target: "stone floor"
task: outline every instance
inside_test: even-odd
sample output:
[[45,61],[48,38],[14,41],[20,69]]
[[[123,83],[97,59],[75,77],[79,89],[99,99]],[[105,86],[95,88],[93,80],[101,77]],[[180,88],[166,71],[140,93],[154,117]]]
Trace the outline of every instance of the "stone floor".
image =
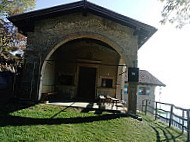
[[83,108],[94,110],[111,111],[109,112],[118,113],[125,113],[127,112],[127,108],[122,105],[124,104],[118,103],[117,105],[113,104],[115,105],[111,104],[107,104],[107,103],[99,105],[98,103],[94,103],[82,102],[45,102],[46,104],[53,105],[57,105],[70,107]]

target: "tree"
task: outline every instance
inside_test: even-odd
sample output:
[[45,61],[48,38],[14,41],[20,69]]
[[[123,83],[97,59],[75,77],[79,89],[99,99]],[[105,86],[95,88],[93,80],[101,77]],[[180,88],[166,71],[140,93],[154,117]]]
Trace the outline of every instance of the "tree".
[[35,5],[35,0],[1,0],[0,3],[0,71],[7,70],[12,71],[10,72],[15,72],[15,68],[16,68],[22,64],[22,60],[23,50],[25,49],[26,43],[26,37],[18,32],[18,30],[6,17],[11,15],[23,13],[23,12],[28,11],[33,9]]
[[164,2],[164,6],[162,11],[162,15],[163,19],[161,21],[162,24],[166,24],[168,22],[174,24],[176,24],[177,29],[178,28],[182,28],[184,25],[189,24],[190,24],[190,0],[160,0],[160,1]]
[[1,16],[4,15],[12,15],[21,13],[32,10],[34,8],[36,0],[1,0],[0,3],[0,10]]
[[[12,71],[10,72],[15,72],[15,67],[20,66],[22,62],[22,51],[25,47],[26,41],[26,37],[22,35],[17,32],[17,28],[14,26],[9,22],[5,22],[4,20],[0,19],[0,56],[0,71],[7,70]],[[20,53],[16,53],[19,51],[20,51]]]

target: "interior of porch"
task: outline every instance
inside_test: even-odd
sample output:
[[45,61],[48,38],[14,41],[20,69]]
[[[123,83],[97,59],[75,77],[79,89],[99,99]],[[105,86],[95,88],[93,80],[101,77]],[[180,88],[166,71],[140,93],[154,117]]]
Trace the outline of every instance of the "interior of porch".
[[61,46],[56,50],[48,60],[44,61],[45,66],[45,70],[42,74],[42,88],[41,92],[42,96],[41,98],[43,101],[46,97],[52,102],[66,102],[70,101],[79,102],[92,102],[97,103],[101,100],[101,96],[106,97],[104,98],[110,97],[119,100],[121,95],[122,78],[122,74],[125,65],[121,57],[116,50],[111,47],[102,41],[91,39],[85,38],[74,40]]

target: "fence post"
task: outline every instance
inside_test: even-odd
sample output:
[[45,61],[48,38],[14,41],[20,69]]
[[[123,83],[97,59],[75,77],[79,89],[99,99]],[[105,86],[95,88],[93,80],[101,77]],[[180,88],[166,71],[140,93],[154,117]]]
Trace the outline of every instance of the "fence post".
[[182,133],[184,133],[184,118],[185,120],[184,116],[185,118],[184,114],[184,110],[182,110],[182,119],[183,117],[182,122]]
[[143,113],[144,101],[144,100],[142,100],[142,111]]
[[170,114],[169,127],[171,127],[171,125],[173,117],[173,109],[174,105],[172,103],[171,107]]
[[147,110],[148,100],[146,100],[145,112],[145,116],[147,114]]
[[156,101],[155,112],[155,121],[157,118],[157,103]]
[[189,142],[190,140],[190,110],[187,110],[187,141]]

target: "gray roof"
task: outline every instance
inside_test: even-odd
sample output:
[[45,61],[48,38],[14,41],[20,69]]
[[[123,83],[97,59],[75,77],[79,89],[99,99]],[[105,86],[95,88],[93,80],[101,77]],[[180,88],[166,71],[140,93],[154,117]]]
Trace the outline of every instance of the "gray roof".
[[[140,70],[139,73],[139,84],[146,85],[162,86],[166,87],[164,86],[167,86],[159,80],[154,76],[152,74],[145,70]],[[128,76],[126,72],[125,81],[128,82]]]
[[68,4],[61,5],[44,9],[34,11],[22,14],[14,15],[9,17],[8,19],[12,22],[13,22],[15,26],[17,26],[22,33],[26,35],[28,31],[29,32],[30,32],[34,30],[35,21],[40,20],[45,18],[49,18],[73,13],[80,12],[85,16],[89,16],[88,15],[87,13],[91,13],[98,16],[109,19],[118,23],[129,27],[133,29],[134,29],[134,35],[138,35],[138,41],[139,49],[157,30],[157,29],[151,26],[138,21],[126,16],[117,13],[92,3],[84,1],[78,1],[80,2],[76,2]]

